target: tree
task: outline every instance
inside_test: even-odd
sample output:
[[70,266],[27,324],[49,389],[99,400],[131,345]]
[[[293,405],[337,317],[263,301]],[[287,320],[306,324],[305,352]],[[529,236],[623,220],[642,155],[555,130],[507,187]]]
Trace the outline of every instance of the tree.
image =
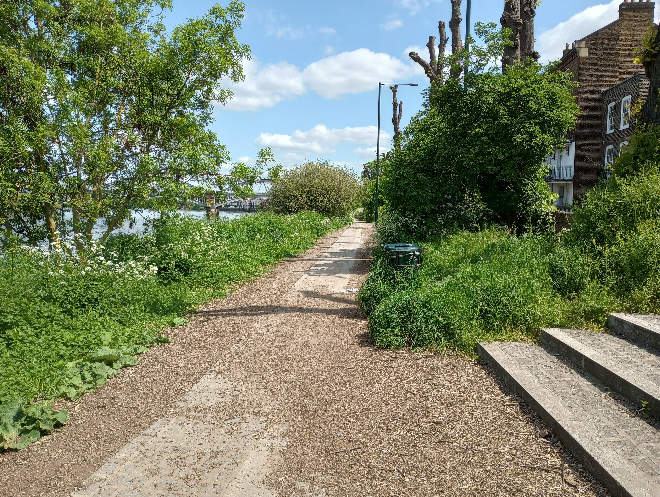
[[389,157],[382,184],[389,211],[405,219],[408,226],[418,226],[414,236],[423,237],[437,230],[453,227],[464,228],[483,222],[503,223],[520,230],[529,225],[544,227],[551,207],[552,195],[545,182],[547,167],[543,159],[560,143],[560,137],[574,126],[578,109],[572,96],[573,84],[565,73],[551,71],[536,64],[525,66],[518,64],[510,68],[503,74],[492,70],[479,74],[468,73],[465,85],[456,80],[449,81],[429,95],[430,105],[414,118],[403,134],[401,150]]
[[400,124],[402,117],[403,102],[398,102],[397,98],[398,84],[393,86],[389,86],[393,94],[393,116],[392,121],[394,128],[393,142],[396,149],[399,147],[399,142],[401,134]]
[[641,109],[640,116],[640,120],[647,125],[660,125],[660,36],[657,35],[660,31],[660,27],[654,24],[649,30],[644,39],[643,44],[638,51],[637,56],[634,62],[643,64],[645,69],[645,73],[649,80],[649,87],[647,97]]
[[[244,8],[241,2],[232,0],[227,7],[213,6],[206,15],[179,25],[168,35],[162,21],[162,10],[171,8],[171,0],[8,0],[0,8],[0,222],[6,235],[18,236],[33,242],[47,236],[53,248],[59,247],[61,233],[72,233],[91,240],[93,225],[101,215],[108,220],[104,239],[136,209],[172,210],[184,199],[200,197],[224,181],[219,169],[230,160],[228,153],[209,129],[215,102],[224,103],[233,95],[219,83],[223,80],[239,81],[243,78],[241,60],[249,56],[249,47],[238,42],[234,33],[240,27]],[[73,221],[66,225],[57,214],[65,207],[73,211]]]
[[534,48],[534,21],[538,0],[505,0],[504,11],[500,21],[503,28],[507,28],[511,31],[510,38],[511,44],[506,47],[502,60],[502,68],[512,65],[519,61],[526,62],[536,62],[540,56]]
[[438,25],[439,33],[439,51],[436,56],[435,45],[436,38],[433,36],[429,36],[428,46],[430,62],[426,62],[417,52],[410,52],[409,57],[414,61],[421,65],[431,84],[443,84],[445,80],[445,67],[448,65],[450,69],[450,78],[455,79],[459,78],[462,71],[462,61],[458,55],[462,52],[463,44],[461,37],[460,25],[462,20],[460,14],[461,0],[451,0],[452,12],[450,23],[450,30],[452,34],[452,58],[445,57],[446,45],[449,39],[446,35],[445,23],[441,20]]

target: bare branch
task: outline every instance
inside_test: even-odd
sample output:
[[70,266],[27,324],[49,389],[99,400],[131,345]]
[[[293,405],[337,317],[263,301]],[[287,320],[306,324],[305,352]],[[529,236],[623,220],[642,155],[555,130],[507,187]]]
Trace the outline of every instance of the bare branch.
[[415,52],[409,52],[409,56],[412,60],[416,62],[422,66],[425,72],[431,83],[435,80],[436,74],[434,70],[430,65],[430,64],[423,59]]

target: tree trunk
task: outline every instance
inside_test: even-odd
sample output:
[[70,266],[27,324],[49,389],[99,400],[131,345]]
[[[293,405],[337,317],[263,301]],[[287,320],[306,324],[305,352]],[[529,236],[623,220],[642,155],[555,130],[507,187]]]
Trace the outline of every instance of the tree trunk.
[[443,84],[444,80],[444,63],[445,57],[446,45],[449,39],[446,35],[445,22],[443,21],[439,21],[439,43],[438,47],[439,49],[437,61],[436,71],[435,71],[440,84]]
[[503,70],[508,66],[512,65],[519,61],[521,56],[520,41],[520,34],[522,26],[522,21],[520,17],[520,0],[505,0],[504,11],[500,21],[502,26],[511,30],[512,32],[510,39],[514,45],[505,47],[502,59],[502,66]]
[[536,13],[537,0],[520,0],[520,17],[522,22],[519,41],[520,43],[520,60],[526,62],[531,58],[535,62],[539,59],[540,55],[534,48],[535,39],[534,36],[534,21]]
[[393,95],[393,115],[392,122],[394,126],[394,136],[393,138],[395,149],[400,149],[400,138],[401,134],[400,129],[400,123],[402,116],[402,110],[403,102],[398,102],[397,99],[398,84],[390,87],[392,91]]
[[[451,0],[452,8],[452,13],[449,25],[452,37],[452,54],[455,54],[463,48],[463,44],[461,36],[461,25],[462,19],[460,10],[461,8],[461,0]],[[450,71],[450,79],[458,79],[463,69],[461,60],[455,60]]]
[[46,203],[48,204],[43,204],[43,211],[48,232],[48,237],[49,241],[50,249],[54,251],[59,251],[61,247],[61,241],[59,232],[55,218],[55,210],[52,204]]
[[[641,114],[639,118],[643,123],[656,125],[660,124],[660,102],[658,93],[660,90],[660,50],[652,61],[644,61],[645,72],[650,81],[647,98],[641,110]],[[656,48],[660,47],[660,31],[656,31],[656,34],[652,44]]]

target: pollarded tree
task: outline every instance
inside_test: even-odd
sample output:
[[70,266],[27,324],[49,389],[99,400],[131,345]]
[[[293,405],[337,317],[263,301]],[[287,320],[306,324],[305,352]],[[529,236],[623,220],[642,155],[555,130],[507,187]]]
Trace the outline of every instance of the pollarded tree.
[[[171,0],[7,0],[0,8],[0,211],[0,224],[5,232],[33,241],[48,237],[52,246],[58,247],[61,232],[80,234],[90,239],[93,225],[102,214],[107,220],[106,238],[135,208],[174,209],[180,201],[203,196],[204,191],[217,188],[221,167],[229,161],[228,153],[208,127],[215,102],[224,103],[232,94],[219,83],[224,79],[239,82],[242,78],[241,60],[249,56],[249,48],[234,37],[243,17],[243,3],[232,0],[225,9],[216,4],[206,15],[183,23],[168,34],[162,22],[162,10],[171,8]],[[73,211],[73,222],[65,227],[57,213],[66,206]]]
[[445,70],[448,65],[449,69],[449,77],[452,79],[458,79],[462,72],[462,60],[459,55],[463,49],[463,42],[461,36],[461,24],[462,20],[460,11],[461,7],[461,0],[451,0],[452,13],[449,25],[452,36],[452,42],[451,44],[453,57],[449,58],[445,57],[446,46],[449,39],[446,35],[445,23],[441,20],[438,25],[439,33],[439,39],[438,52],[436,55],[435,46],[436,36],[429,36],[428,46],[430,62],[426,62],[417,52],[410,52],[409,55],[411,59],[419,64],[424,70],[431,84],[443,84],[445,80]]
[[534,22],[538,0],[505,0],[504,5],[504,11],[500,21],[503,28],[511,30],[510,39],[511,43],[505,49],[502,59],[502,68],[512,65],[520,61],[524,62],[527,61],[536,62],[540,56],[534,47]]

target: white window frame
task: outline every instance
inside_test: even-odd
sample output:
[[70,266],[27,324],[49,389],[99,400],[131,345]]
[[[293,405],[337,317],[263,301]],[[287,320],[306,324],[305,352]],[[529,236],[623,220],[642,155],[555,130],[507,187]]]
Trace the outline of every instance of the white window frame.
[[628,141],[624,141],[620,143],[619,148],[619,155],[620,157],[623,151],[623,150],[629,143]]
[[[605,154],[605,169],[609,169],[613,163],[614,162],[615,154],[615,147],[612,145],[610,145],[606,147]],[[608,155],[611,154],[611,160],[608,160]]]
[[631,111],[631,96],[629,95],[623,98],[621,102],[620,130],[627,129],[630,127]]
[[616,102],[612,102],[608,105],[607,116],[607,127],[606,134],[611,134],[614,130],[614,122],[615,110]]

